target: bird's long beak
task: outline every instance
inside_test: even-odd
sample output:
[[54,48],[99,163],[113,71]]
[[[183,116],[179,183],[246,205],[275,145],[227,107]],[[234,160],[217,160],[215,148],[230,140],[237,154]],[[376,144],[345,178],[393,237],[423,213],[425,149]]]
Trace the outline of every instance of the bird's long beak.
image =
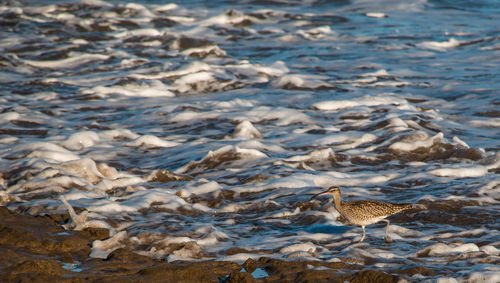
[[314,198],[318,197],[319,196],[328,194],[328,189],[327,191],[321,192],[312,196],[309,200],[309,201],[313,199]]

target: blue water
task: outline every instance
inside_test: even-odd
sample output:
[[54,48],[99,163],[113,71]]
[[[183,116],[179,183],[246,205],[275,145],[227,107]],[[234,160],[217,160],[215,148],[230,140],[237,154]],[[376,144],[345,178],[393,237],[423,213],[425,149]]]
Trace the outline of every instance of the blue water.
[[[498,177],[500,138],[500,3],[496,1],[251,1],[39,1],[35,3],[1,2],[0,7],[0,202],[11,209],[36,214],[68,212],[60,197],[89,215],[67,226],[76,229],[89,225],[111,228],[117,242],[106,251],[94,245],[92,255],[105,255],[125,242],[138,253],[167,260],[198,260],[208,254],[220,259],[240,262],[265,255],[278,258],[334,261],[343,257],[391,273],[416,266],[432,269],[437,275],[405,278],[410,281],[453,277],[459,281],[498,278],[500,181]],[[369,199],[413,203],[418,209],[391,218],[391,245],[383,244],[384,223],[368,226],[366,243],[357,245],[362,229],[344,224],[326,197],[308,202],[310,196],[331,185],[340,186],[345,200]],[[160,178],[157,170],[170,170],[178,179]],[[170,250],[174,243],[195,242],[188,248]],[[227,256],[226,250],[236,247],[248,252]]]

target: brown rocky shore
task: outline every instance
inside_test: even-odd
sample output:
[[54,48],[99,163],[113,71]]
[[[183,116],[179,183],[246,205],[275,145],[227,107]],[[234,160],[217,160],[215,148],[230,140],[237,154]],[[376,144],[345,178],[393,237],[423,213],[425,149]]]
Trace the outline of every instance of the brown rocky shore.
[[[168,262],[143,256],[123,248],[114,251],[105,259],[89,258],[92,241],[107,238],[107,230],[91,229],[80,231],[66,231],[60,225],[69,219],[69,215],[58,214],[43,216],[35,216],[11,213],[6,207],[0,207],[0,282],[7,282],[164,282],[346,282],[397,282],[401,277],[375,270],[366,270],[363,266],[341,262],[332,263],[313,261],[287,261],[263,257],[257,260],[248,260],[242,265],[232,262],[211,260],[200,262]],[[260,276],[256,276],[255,270],[262,271]]]

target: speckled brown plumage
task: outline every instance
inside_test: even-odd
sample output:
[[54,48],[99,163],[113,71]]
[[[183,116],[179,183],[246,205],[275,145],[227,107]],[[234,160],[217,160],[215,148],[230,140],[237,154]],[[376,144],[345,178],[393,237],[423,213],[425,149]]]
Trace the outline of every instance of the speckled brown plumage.
[[334,205],[336,209],[346,220],[352,224],[361,226],[363,230],[363,235],[360,241],[361,243],[364,239],[366,234],[365,230],[365,226],[381,221],[387,222],[385,239],[388,242],[392,241],[388,235],[389,225],[389,220],[385,219],[387,217],[407,209],[413,208],[411,204],[401,204],[387,203],[378,201],[370,200],[344,201],[341,200],[341,193],[338,187],[333,186],[326,191],[316,195],[316,196],[323,195],[331,195],[334,199]]
[[341,201],[340,204],[335,203],[336,209],[351,223],[356,225],[360,225],[364,222],[370,222],[374,219],[382,217],[387,217],[391,215],[395,214],[401,211],[411,208],[411,204],[400,204],[386,203],[378,201],[368,200],[360,200],[356,201]]

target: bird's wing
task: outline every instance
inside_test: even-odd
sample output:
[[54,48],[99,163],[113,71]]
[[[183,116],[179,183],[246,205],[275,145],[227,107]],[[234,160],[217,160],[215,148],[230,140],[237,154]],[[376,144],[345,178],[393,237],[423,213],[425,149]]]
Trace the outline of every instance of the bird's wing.
[[388,216],[394,214],[411,207],[411,205],[407,204],[400,204],[386,203],[378,201],[370,200],[360,200],[356,201],[348,201],[343,203],[343,207],[346,210],[354,210],[357,212],[369,217],[383,217]]

